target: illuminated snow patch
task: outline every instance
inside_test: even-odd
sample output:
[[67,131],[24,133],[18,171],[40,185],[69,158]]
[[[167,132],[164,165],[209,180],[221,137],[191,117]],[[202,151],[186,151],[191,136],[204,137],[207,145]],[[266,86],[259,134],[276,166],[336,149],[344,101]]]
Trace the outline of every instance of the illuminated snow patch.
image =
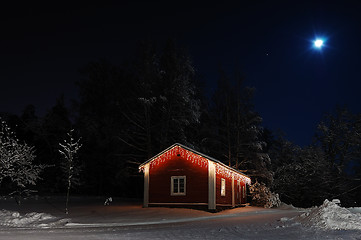
[[329,201],[326,199],[322,205],[318,207],[311,208],[310,211],[305,213],[298,217],[298,220],[305,225],[311,226],[315,226],[319,228],[325,229],[342,230],[361,230],[361,213],[353,213],[347,209],[339,206],[334,202]]
[[68,219],[60,219],[46,213],[38,213],[34,212],[23,214],[23,215],[18,212],[16,212],[5,210],[0,210],[0,226],[13,227],[36,227],[45,228],[53,226],[65,225],[68,221]]

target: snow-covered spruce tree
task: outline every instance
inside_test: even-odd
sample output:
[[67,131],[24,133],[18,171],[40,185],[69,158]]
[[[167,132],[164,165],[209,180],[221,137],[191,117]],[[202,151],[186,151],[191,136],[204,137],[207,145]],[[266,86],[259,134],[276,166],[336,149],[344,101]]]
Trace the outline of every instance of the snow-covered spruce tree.
[[18,204],[21,205],[21,197],[25,194],[32,192],[26,187],[29,185],[36,185],[36,181],[40,178],[40,174],[47,165],[35,165],[33,162],[35,158],[34,147],[29,146],[25,143],[21,143],[17,138],[15,133],[11,131],[11,130],[7,123],[0,118],[0,183],[5,179],[7,179],[13,184],[14,190],[13,194],[16,196],[15,198]]
[[355,166],[361,166],[361,113],[356,114],[344,107],[338,107],[332,112],[324,116],[322,121],[318,125],[318,129],[316,133],[316,140],[315,144],[321,148],[324,152],[325,159],[328,163],[331,169],[332,178],[330,179],[331,187],[329,191],[332,196],[340,199],[343,205],[352,205],[358,201],[357,195],[359,194],[361,185],[358,170]]
[[284,149],[288,147],[291,149],[286,149],[287,155],[279,155],[280,158],[285,157],[283,160],[283,164],[278,166],[275,172],[273,186],[273,190],[279,194],[282,201],[288,204],[291,204],[297,207],[309,207],[322,204],[325,199],[332,199],[333,189],[334,183],[331,165],[327,160],[324,151],[318,147],[310,146],[302,148],[291,145],[284,145]]
[[65,139],[63,144],[59,142],[59,145],[61,149],[59,149],[60,154],[62,155],[65,161],[61,164],[63,172],[66,175],[67,191],[65,209],[65,213],[68,214],[68,208],[69,196],[71,187],[75,185],[79,185],[79,174],[80,170],[75,163],[75,158],[77,153],[81,147],[80,141],[81,139],[76,140],[73,138],[74,128],[67,133],[68,139]]
[[212,97],[212,102],[210,106],[210,116],[209,129],[212,129],[212,133],[202,140],[208,151],[206,150],[208,154],[233,167],[245,173],[253,179],[264,183],[269,187],[272,182],[272,173],[270,170],[270,159],[267,153],[266,143],[263,139],[263,128],[261,127],[262,119],[257,112],[254,111],[254,107],[252,103],[254,89],[243,86],[243,77],[238,76],[232,81],[225,72],[221,70],[217,84],[217,88]]
[[190,146],[194,145],[189,141],[192,134],[187,135],[187,130],[193,125],[198,123],[200,118],[200,101],[197,95],[196,88],[196,72],[190,57],[185,50],[179,49],[174,41],[169,40],[166,44],[161,56],[159,64],[160,68],[160,76],[159,81],[155,84],[154,88],[158,94],[159,100],[156,105],[158,110],[160,125],[158,139],[159,139],[160,149],[163,149],[175,142],[180,142]]
[[257,180],[256,182],[252,184],[249,188],[252,199],[252,205],[257,206],[268,208],[276,207],[280,206],[281,202],[278,194],[271,192],[269,188],[263,183],[259,183]]

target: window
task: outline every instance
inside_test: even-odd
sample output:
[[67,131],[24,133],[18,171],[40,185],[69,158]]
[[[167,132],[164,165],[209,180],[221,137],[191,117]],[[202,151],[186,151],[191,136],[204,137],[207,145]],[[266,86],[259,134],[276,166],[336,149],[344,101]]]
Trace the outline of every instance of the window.
[[176,196],[186,195],[186,176],[172,176],[171,179],[171,195]]
[[225,186],[225,179],[221,178],[221,196],[225,196],[226,189]]

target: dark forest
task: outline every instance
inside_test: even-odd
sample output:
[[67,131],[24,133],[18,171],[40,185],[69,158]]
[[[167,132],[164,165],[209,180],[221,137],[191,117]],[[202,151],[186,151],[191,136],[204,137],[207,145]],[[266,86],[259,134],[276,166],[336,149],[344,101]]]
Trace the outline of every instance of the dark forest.
[[[31,105],[25,106],[21,115],[2,112],[1,117],[15,133],[20,142],[24,142],[34,148],[34,164],[44,166],[36,185],[30,185],[25,188],[38,192],[32,194],[47,195],[65,194],[67,177],[62,170],[64,160],[59,152],[59,143],[63,142],[70,130],[74,128],[74,135],[82,144],[74,163],[78,169],[77,184],[73,185],[72,194],[141,198],[143,191],[143,176],[137,168],[140,164],[176,142],[183,144],[217,159],[243,172],[252,178],[252,182],[260,184],[277,193],[283,202],[301,207],[308,207],[321,204],[326,199],[339,198],[344,206],[354,206],[361,203],[361,114],[352,112],[343,105],[324,115],[323,120],[319,122],[312,142],[307,146],[301,147],[289,141],[282,131],[273,132],[262,125],[262,117],[257,112],[253,104],[254,87],[245,85],[245,76],[240,72],[227,72],[220,64],[217,84],[213,92],[206,91],[206,81],[198,73],[187,50],[170,40],[162,46],[151,42],[140,43],[131,58],[119,65],[103,60],[88,63],[80,70],[83,77],[73,84],[78,90],[78,98],[74,99],[71,106],[66,106],[64,96],[58,96],[56,103],[43,117],[36,114],[36,106]],[[1,180],[0,194],[4,195],[12,193],[16,187],[9,177]]]

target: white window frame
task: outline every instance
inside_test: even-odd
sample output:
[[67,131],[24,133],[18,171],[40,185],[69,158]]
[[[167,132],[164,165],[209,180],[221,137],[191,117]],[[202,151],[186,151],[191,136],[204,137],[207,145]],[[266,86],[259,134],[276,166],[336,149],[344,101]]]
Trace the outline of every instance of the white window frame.
[[[171,196],[185,196],[186,194],[186,176],[171,176]],[[180,188],[179,181],[181,179],[185,180],[184,181],[184,192],[179,192]],[[174,192],[174,179],[178,179],[178,192]]]
[[221,196],[226,196],[226,182],[224,178],[221,178]]

